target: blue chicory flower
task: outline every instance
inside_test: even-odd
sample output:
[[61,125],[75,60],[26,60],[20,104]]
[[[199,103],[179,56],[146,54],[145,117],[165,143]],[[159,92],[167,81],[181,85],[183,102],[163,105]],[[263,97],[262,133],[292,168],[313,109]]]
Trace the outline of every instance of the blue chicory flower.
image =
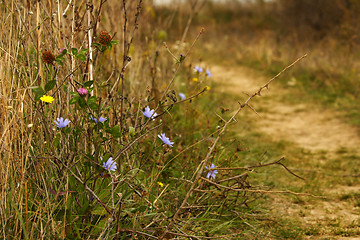
[[203,72],[203,69],[201,67],[195,66],[195,71],[199,73]]
[[155,109],[153,109],[151,110],[148,106],[144,109],[146,110],[141,112],[143,113],[145,117],[150,118],[154,121],[156,116],[159,114],[155,113]]
[[59,117],[61,118],[57,118],[57,120],[54,120],[55,123],[58,128],[65,128],[71,121],[67,119],[64,120],[63,117]]
[[172,144],[173,146],[174,142],[171,142],[168,137],[165,136],[165,133],[161,133],[161,134],[157,136],[163,141],[163,143],[171,147],[173,147]]
[[[104,168],[109,171],[115,171],[117,168],[117,164],[115,160],[114,162],[112,157],[110,157],[107,161],[103,163],[103,168]],[[100,157],[101,160],[104,160],[102,159],[104,158]]]
[[211,70],[206,70],[206,73],[208,77],[212,77],[213,76],[210,71]]
[[90,116],[91,119],[96,123],[98,123],[98,121],[101,122],[102,123],[108,119],[101,116],[99,119],[99,121],[98,119],[93,117],[94,116]]
[[181,100],[185,100],[186,98],[185,94],[183,93],[179,93],[179,95],[181,99]]
[[218,175],[218,171],[216,170],[211,170],[217,167],[213,164],[210,165],[205,167],[208,171],[207,176],[205,176],[209,179],[215,179],[216,175],[217,173]]
[[103,123],[103,122],[107,120],[107,118],[101,116],[99,119],[99,122]]

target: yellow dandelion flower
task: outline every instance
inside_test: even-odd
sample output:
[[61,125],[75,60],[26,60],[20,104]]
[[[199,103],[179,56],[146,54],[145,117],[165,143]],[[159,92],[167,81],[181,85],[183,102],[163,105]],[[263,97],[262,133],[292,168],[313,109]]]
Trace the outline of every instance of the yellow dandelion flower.
[[40,99],[42,101],[48,103],[52,103],[54,100],[54,98],[50,96],[43,95]]
[[207,89],[205,90],[209,90],[212,89],[208,86],[204,87]]
[[194,82],[198,82],[199,81],[198,78],[196,78],[196,77],[192,79]]
[[157,182],[157,183],[160,187],[164,187],[164,184],[161,182]]

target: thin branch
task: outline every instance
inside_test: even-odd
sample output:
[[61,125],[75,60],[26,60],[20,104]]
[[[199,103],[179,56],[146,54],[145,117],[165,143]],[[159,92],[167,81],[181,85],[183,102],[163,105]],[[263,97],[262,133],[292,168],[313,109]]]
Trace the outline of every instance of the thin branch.
[[250,96],[244,104],[240,105],[238,109],[227,122],[226,122],[211,146],[205,158],[198,167],[197,172],[195,172],[196,176],[182,203],[173,216],[170,222],[160,238],[161,239],[165,236],[168,231],[170,231],[183,208],[186,204],[190,196],[198,182],[201,177],[202,174],[206,165],[220,138],[225,131],[227,127],[235,118],[242,109],[243,108],[250,102],[253,97],[260,94],[263,88],[267,88],[269,84],[284,72],[293,66],[298,62],[307,56],[306,54],[285,68],[278,74],[273,78],[268,81],[268,82],[252,95]]
[[306,193],[300,193],[294,192],[287,190],[283,191],[277,190],[279,191],[266,190],[256,189],[252,189],[234,188],[228,187],[217,183],[212,181],[206,178],[202,177],[199,179],[201,179],[218,187],[238,192],[245,192],[264,193],[277,193],[286,194],[290,194],[298,196],[308,196],[316,198],[321,198],[326,199],[326,197],[322,196],[318,196]]

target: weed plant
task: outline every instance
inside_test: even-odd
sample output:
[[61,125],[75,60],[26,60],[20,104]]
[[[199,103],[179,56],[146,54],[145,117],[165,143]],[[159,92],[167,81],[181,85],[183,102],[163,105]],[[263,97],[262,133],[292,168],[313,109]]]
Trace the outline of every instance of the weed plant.
[[[167,38],[166,27],[171,25],[172,17],[162,25],[154,24],[158,19],[152,5],[137,1],[25,1],[5,0],[0,3],[1,36],[0,41],[0,106],[1,120],[0,155],[0,234],[3,239],[142,239],[219,238],[224,237],[233,238],[253,230],[244,219],[254,219],[250,203],[263,192],[249,183],[248,176],[253,168],[279,164],[281,159],[272,163],[238,167],[228,160],[234,148],[225,149],[219,141],[226,128],[234,122],[235,114],[226,119],[212,115],[212,109],[216,108],[216,97],[211,94],[211,73],[202,66],[191,63],[191,52],[204,31],[199,29],[190,44],[184,42],[189,27],[184,26],[185,31],[179,43],[162,44]],[[248,105],[249,101],[267,87],[272,80],[241,105],[237,112]]]

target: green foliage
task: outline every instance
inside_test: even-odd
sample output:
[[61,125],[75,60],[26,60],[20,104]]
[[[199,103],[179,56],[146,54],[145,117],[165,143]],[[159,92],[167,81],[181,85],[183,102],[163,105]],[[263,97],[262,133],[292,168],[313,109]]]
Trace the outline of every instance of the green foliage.
[[40,100],[40,99],[46,92],[40,87],[35,87],[37,88],[33,88],[32,90],[34,93],[35,94],[34,99],[36,101]]

